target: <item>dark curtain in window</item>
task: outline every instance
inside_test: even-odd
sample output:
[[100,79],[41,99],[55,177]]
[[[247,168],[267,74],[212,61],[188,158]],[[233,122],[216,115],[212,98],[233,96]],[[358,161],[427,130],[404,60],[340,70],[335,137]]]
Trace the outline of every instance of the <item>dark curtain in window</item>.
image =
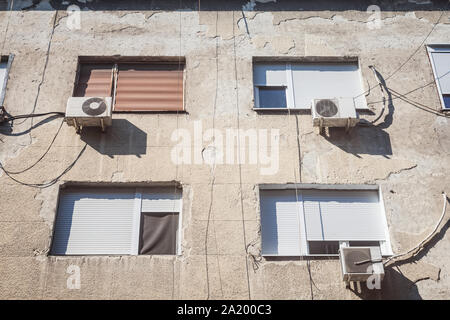
[[141,220],[141,225],[139,247],[139,254],[143,255],[160,254],[176,254],[176,245],[178,225],[178,221],[179,217],[178,213],[142,213]]

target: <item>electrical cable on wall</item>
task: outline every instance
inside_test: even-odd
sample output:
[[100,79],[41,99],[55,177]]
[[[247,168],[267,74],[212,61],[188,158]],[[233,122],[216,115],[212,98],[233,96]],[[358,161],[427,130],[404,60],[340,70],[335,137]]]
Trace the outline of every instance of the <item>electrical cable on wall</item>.
[[[405,96],[409,94],[432,84],[436,82],[434,80],[427,84],[416,88],[411,90],[404,94],[399,93],[395,90],[389,87],[382,83],[377,72],[376,67],[372,65],[368,67],[372,70],[383,96],[382,100],[369,103],[369,105],[380,103],[384,104],[383,108],[380,113],[375,119],[368,122],[361,122],[357,124],[360,126],[370,126],[375,124],[381,117],[386,109],[386,105],[390,103],[395,99],[399,99],[423,111],[428,112],[440,117],[449,118],[450,116],[441,113],[430,107],[415,101]],[[386,97],[386,92],[393,93],[395,97]],[[442,77],[450,73],[450,71],[445,74],[440,77]]]
[[[439,80],[449,74],[450,74],[450,71],[447,72],[424,85],[417,87],[403,94],[405,96],[410,94],[414,92],[427,87],[431,85],[436,83],[436,80]],[[378,101],[371,102],[368,104],[376,104],[384,102],[382,101],[384,100],[380,100]],[[369,69],[370,67],[373,71],[374,66],[369,66]],[[392,100],[397,99],[395,96]]]
[[64,120],[63,120],[57,130],[57,131],[48,147],[41,157],[31,165],[28,167],[24,169],[16,171],[11,171],[6,169],[2,166],[3,171],[8,174],[11,175],[15,175],[23,173],[31,169],[39,163],[48,153],[56,139],[61,129],[64,122]]
[[248,291],[248,297],[251,301],[251,292],[249,274],[247,254],[247,240],[245,228],[244,215],[243,203],[242,188],[242,168],[240,159],[241,159],[240,133],[240,124],[239,99],[239,90],[237,60],[236,44],[235,21],[235,13],[236,12],[232,11],[232,15],[233,21],[232,20],[233,30],[233,47],[234,67],[235,81],[236,101],[237,123],[237,130],[238,150],[237,154],[238,158],[240,194],[240,198],[241,214],[243,233],[244,241],[244,248],[246,252],[245,260],[246,266],[246,271]]
[[[388,76],[385,78],[385,82],[386,81],[391,78],[399,72],[417,53],[422,47],[433,32],[440,21],[446,10],[442,10],[442,11],[438,19],[434,24],[431,30],[430,31],[422,41],[418,47],[413,52],[403,63]],[[363,95],[364,95],[372,89],[376,87],[378,84],[371,87],[369,87],[369,89],[362,93],[352,98],[354,98],[355,99]],[[449,2],[448,0],[447,5],[448,7],[450,5],[450,1]]]
[[[204,244],[205,252],[205,264],[206,268],[207,288],[207,300],[211,299],[210,298],[209,274],[208,255],[208,238],[210,222],[214,198],[214,194],[215,174],[215,165],[216,167],[215,156],[213,158],[214,162],[211,169],[211,177],[210,200],[210,204],[208,209],[207,222],[205,234],[205,240]],[[219,67],[218,54],[219,47],[218,26],[218,17],[219,19],[218,11],[216,11],[215,36],[215,58],[216,76],[215,91],[213,107],[212,128],[214,146],[216,141],[215,138],[215,125],[217,104],[218,92]],[[221,293],[223,297],[223,292],[220,267],[220,262],[218,259],[218,273]],[[218,253],[217,238],[214,223],[213,226],[213,231],[215,239],[216,253]]]
[[0,163],[0,169],[12,180],[22,185],[35,188],[41,188],[41,189],[49,187],[53,185],[59,181],[59,179],[72,169],[76,163],[81,157],[87,147],[87,142],[75,159],[67,168],[62,171],[62,173],[48,182],[42,183],[27,183],[22,181],[15,178],[6,171],[3,166],[1,162]]
[[66,113],[62,112],[50,112],[35,114],[28,114],[13,116],[9,116],[6,112],[4,108],[2,107],[3,112],[0,110],[2,116],[0,119],[0,123],[11,122],[18,119],[25,119],[37,117],[40,117],[48,115],[52,115],[64,117]]
[[[31,114],[34,114],[36,110],[38,101],[40,95],[40,91],[44,81],[48,64],[51,45],[53,37],[55,31],[56,23],[58,15],[58,10],[56,10],[54,15],[52,27],[47,47],[46,56],[44,66],[42,73],[41,79],[38,85],[36,94]],[[33,125],[33,118],[31,118],[30,127],[29,132],[30,130],[30,143],[32,143],[32,137],[31,133]],[[19,124],[23,123],[25,120],[19,123]]]
[[[178,66],[178,72],[181,72],[181,62],[182,42],[182,19],[181,15],[182,7],[182,0],[180,0],[179,3],[179,43]],[[173,198],[176,199],[177,197],[177,184],[176,182],[178,178],[179,173],[178,160],[179,162],[178,156],[178,152],[176,152],[176,157],[177,157],[176,161],[175,170],[175,178],[174,193]],[[175,259],[172,266],[172,299],[176,298],[175,297]],[[179,132],[179,112],[177,107],[176,114],[176,120],[177,132]],[[172,210],[172,219],[176,209],[174,207]],[[176,81],[180,81],[180,77],[178,76]],[[185,85],[182,82],[181,86]],[[180,228],[179,224],[177,228]],[[171,230],[174,232],[175,234],[175,230]],[[178,87],[180,87],[180,83],[179,85]],[[175,207],[175,200],[174,205]],[[184,104],[184,98],[183,101]]]
[[447,206],[447,202],[449,201],[445,192],[442,193],[443,201],[443,209],[440,217],[436,225],[428,236],[426,237],[416,246],[404,253],[395,255],[390,257],[385,261],[382,263],[385,265],[389,263],[391,261],[395,261],[400,258],[403,257],[411,258],[417,255],[420,251],[434,235],[441,224],[445,215]]
[[[301,165],[302,165],[300,145],[298,120],[297,115],[295,115],[296,125],[296,131],[297,153],[297,157],[294,156],[293,162],[294,174],[294,185],[296,205],[299,203],[299,192],[297,184],[302,182],[301,171]],[[305,260],[309,278],[311,300],[314,300],[313,284],[318,289],[313,280],[310,267],[310,263],[309,259],[305,259],[302,255],[300,258],[302,261]],[[287,109],[288,113],[288,132],[292,132],[291,123],[291,112],[290,108]],[[297,172],[295,168],[298,161],[299,170],[298,171],[298,180],[297,177]]]

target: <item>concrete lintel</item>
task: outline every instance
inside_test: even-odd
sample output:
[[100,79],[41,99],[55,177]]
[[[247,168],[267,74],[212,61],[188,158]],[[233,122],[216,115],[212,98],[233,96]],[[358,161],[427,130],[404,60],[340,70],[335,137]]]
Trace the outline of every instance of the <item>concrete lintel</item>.
[[278,62],[283,63],[287,62],[310,63],[358,63],[359,59],[358,56],[253,56],[253,62],[256,63]]
[[259,190],[282,190],[299,189],[303,189],[303,190],[307,189],[328,190],[379,190],[379,186],[375,184],[301,184],[288,183],[286,184],[259,184]]

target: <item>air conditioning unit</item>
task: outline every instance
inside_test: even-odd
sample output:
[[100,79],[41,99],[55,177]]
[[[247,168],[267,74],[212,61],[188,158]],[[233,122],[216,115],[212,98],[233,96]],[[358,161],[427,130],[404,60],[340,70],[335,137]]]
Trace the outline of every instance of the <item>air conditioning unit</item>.
[[345,127],[348,129],[355,126],[360,121],[357,117],[353,98],[334,98],[332,99],[314,99],[312,102],[312,109],[313,125],[320,128],[327,127]]
[[104,132],[106,127],[112,124],[112,97],[70,97],[68,100],[66,109],[65,120],[68,125],[75,127],[78,133],[83,127],[92,126],[101,127]]
[[379,276],[380,282],[384,277],[384,271],[380,247],[341,247],[339,253],[342,270],[343,279],[346,283],[353,282],[367,281],[370,276],[375,275]]

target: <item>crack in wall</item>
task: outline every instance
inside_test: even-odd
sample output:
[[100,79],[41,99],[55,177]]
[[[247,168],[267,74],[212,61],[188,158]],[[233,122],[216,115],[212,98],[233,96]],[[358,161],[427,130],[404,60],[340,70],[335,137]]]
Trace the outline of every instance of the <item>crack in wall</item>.
[[374,180],[377,181],[383,181],[388,180],[394,175],[398,175],[406,171],[409,171],[414,169],[419,165],[415,164],[414,165],[404,168],[394,171],[390,172],[386,177],[379,179]]

